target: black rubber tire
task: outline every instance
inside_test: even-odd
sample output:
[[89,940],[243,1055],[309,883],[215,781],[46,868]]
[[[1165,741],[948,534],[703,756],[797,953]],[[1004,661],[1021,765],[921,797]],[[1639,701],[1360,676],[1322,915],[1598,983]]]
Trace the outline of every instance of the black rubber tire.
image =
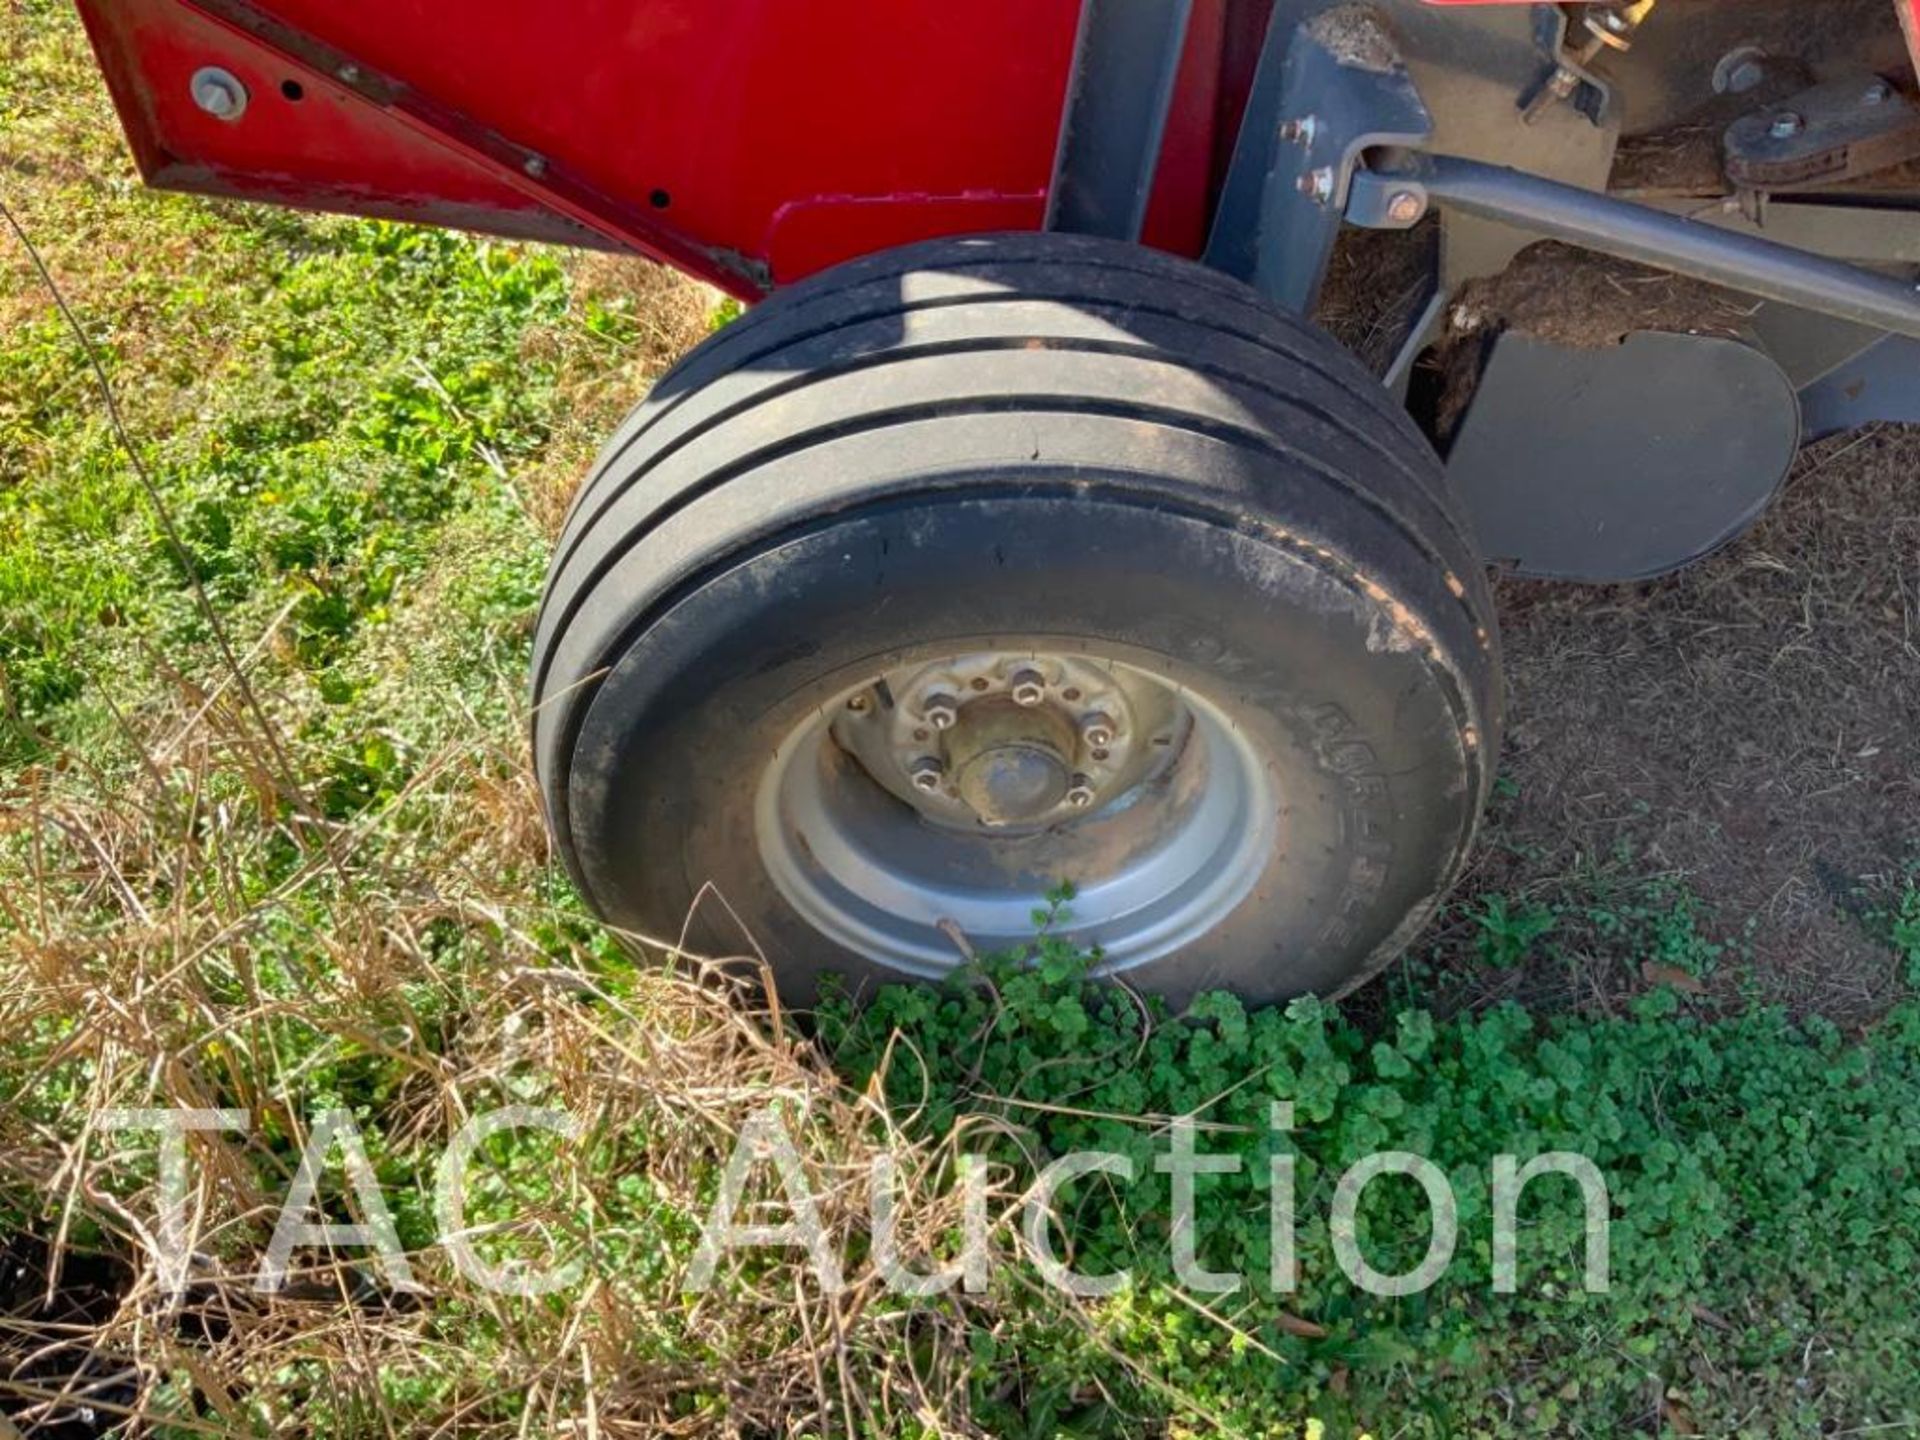
[[1216,272],[1135,246],[1043,233],[930,242],[852,262],[778,294],[692,352],[653,389],[604,451],[563,527],[535,637],[533,739],[539,779],[558,851],[593,910],[624,931],[672,941],[708,883],[727,903],[700,905],[693,941],[732,954],[765,952],[788,998],[804,1002],[825,970],[865,983],[898,975],[826,941],[788,906],[760,864],[752,818],[755,783],[780,735],[826,698],[912,652],[947,653],[974,642],[1084,644],[1231,700],[1275,767],[1286,839],[1249,897],[1198,943],[1127,972],[1129,981],[1178,999],[1217,986],[1257,1001],[1348,990],[1400,953],[1444,897],[1466,856],[1498,751],[1501,697],[1493,611],[1482,568],[1432,447],[1371,377],[1335,342]]

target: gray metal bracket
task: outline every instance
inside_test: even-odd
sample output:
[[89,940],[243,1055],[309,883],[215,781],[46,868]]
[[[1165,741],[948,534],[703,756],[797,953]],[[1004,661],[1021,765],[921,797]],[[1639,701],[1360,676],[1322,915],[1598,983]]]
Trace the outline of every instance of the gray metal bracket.
[[1873,73],[1858,73],[1831,80],[1733,121],[1723,137],[1726,177],[1744,190],[1789,191],[1868,176],[1920,156],[1920,110],[1901,91]]
[[1606,123],[1612,103],[1611,87],[1588,68],[1588,63],[1607,48],[1607,43],[1597,37],[1577,52],[1568,47],[1569,20],[1565,11],[1558,6],[1539,4],[1531,7],[1536,40],[1546,63],[1542,76],[1520,98],[1519,108],[1525,121],[1531,125],[1546,108],[1565,101],[1597,127]]
[[1204,258],[1209,265],[1250,282],[1278,306],[1303,315],[1314,308],[1348,202],[1349,184],[1364,152],[1374,148],[1419,146],[1432,134],[1432,120],[1382,26],[1352,12],[1333,12],[1296,26],[1275,11]]
[[1139,239],[1152,189],[1186,35],[1192,0],[1084,0],[1044,221],[1047,229],[1134,241]]

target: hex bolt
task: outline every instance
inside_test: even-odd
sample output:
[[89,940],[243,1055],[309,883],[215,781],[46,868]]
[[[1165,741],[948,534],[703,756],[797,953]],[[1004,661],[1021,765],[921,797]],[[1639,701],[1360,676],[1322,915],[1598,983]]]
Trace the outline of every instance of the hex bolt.
[[1076,809],[1084,809],[1091,805],[1095,797],[1095,792],[1088,778],[1081,774],[1076,774],[1065,798],[1068,805]]
[[958,703],[953,697],[942,693],[929,696],[922,707],[922,713],[928,724],[936,730],[943,731],[950,729],[958,720]]
[[1104,713],[1097,712],[1086,717],[1082,722],[1082,738],[1089,747],[1097,750],[1107,748],[1114,742],[1115,730],[1112,720]]
[[1420,220],[1427,208],[1420,193],[1408,190],[1396,192],[1389,200],[1386,211],[1388,218],[1397,224],[1410,225]]
[[1870,106],[1876,106],[1882,104],[1890,98],[1890,88],[1885,81],[1876,80],[1861,94],[1861,103]]
[[1769,128],[1769,134],[1775,139],[1787,139],[1799,134],[1804,127],[1805,122],[1801,116],[1793,112],[1782,112],[1773,118]]
[[191,95],[197,107],[215,118],[230,122],[239,119],[247,106],[248,92],[240,80],[230,72],[220,67],[203,67],[193,74],[190,84]]
[[1318,124],[1316,116],[1309,115],[1296,119],[1290,119],[1282,123],[1278,131],[1279,138],[1284,142],[1291,143],[1310,144],[1317,133]]
[[544,157],[537,155],[531,155],[524,160],[523,168],[526,174],[537,179],[542,177],[547,173],[548,164]]
[[1334,171],[1329,167],[1321,167],[1301,175],[1296,183],[1299,191],[1323,206],[1331,200],[1334,189]]
[[912,762],[909,771],[914,786],[922,792],[933,793],[939,789],[945,774],[945,766],[937,757],[923,756]]
[[1039,705],[1045,697],[1046,682],[1044,676],[1032,669],[1024,669],[1011,676],[1011,697],[1019,706],[1030,707]]

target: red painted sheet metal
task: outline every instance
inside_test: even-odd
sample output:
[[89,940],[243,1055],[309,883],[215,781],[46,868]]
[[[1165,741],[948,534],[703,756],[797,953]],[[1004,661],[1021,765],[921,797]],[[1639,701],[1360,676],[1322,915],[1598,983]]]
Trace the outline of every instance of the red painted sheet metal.
[[[511,233],[580,243],[590,236],[475,164],[441,147],[396,140],[391,119],[324,77],[281,64],[175,0],[116,0],[109,6],[82,9],[142,172],[153,185],[443,223],[481,225]],[[187,97],[191,74],[205,64],[224,67],[244,80],[252,96],[246,116],[231,125],[201,112]],[[289,101],[279,87],[290,82],[299,88],[300,102]],[[311,141],[324,132],[324,146]]]
[[[570,0],[384,0],[380,5],[323,0],[79,0],[143,171],[159,185],[642,248],[745,295],[854,255],[928,235],[1040,224],[1075,27],[1078,0]],[[248,111],[231,124],[201,113],[191,100],[189,77],[202,65],[224,65],[248,85]],[[370,93],[367,73],[396,81],[446,127]],[[301,43],[247,29],[234,15],[264,15]],[[357,62],[351,84],[327,73],[342,56]],[[535,176],[513,161],[524,153],[544,157]]]
[[[78,0],[144,174],[162,186],[642,250],[748,297],[852,256],[935,235],[1040,225],[1080,0],[504,0]],[[1258,0],[1197,0],[1145,238],[1168,250],[1197,252],[1247,79],[1240,62],[1258,50]],[[191,101],[190,76],[205,64],[229,68],[251,92],[246,115],[231,124],[202,113]],[[1920,0],[1894,0],[1919,49]]]

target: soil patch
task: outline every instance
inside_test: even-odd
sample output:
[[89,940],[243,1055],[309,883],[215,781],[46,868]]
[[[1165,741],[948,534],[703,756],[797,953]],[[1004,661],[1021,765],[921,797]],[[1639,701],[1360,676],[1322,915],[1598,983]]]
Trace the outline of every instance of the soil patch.
[[[1701,898],[1708,927],[1729,944],[1711,988],[1728,999],[1759,998],[1846,1023],[1871,1020],[1898,994],[1897,961],[1862,913],[1896,887],[1920,847],[1920,427],[1879,426],[1827,441],[1804,452],[1776,508],[1743,539],[1680,575],[1636,586],[1579,586],[1508,580],[1498,587],[1509,684],[1509,721],[1500,791],[1462,895],[1505,894],[1544,904],[1588,904],[1612,883],[1666,873]],[[1476,951],[1478,924],[1460,914],[1439,933],[1440,987],[1457,1005],[1509,995],[1553,1008],[1644,989],[1644,978],[1623,962],[1608,969],[1606,936],[1575,918],[1516,967],[1490,972]]]

